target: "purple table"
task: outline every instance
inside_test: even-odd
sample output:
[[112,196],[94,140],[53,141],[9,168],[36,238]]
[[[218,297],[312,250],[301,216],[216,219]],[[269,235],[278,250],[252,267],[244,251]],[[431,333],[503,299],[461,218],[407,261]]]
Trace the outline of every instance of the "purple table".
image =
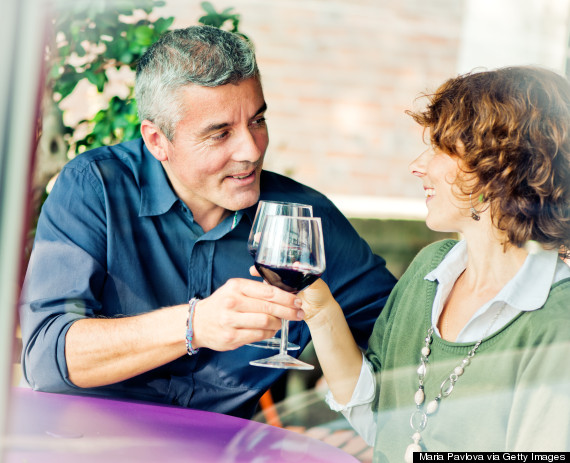
[[357,463],[356,459],[341,450],[306,436],[264,424],[220,414],[174,407],[106,399],[43,393],[16,387],[12,391],[8,420],[4,463],[78,463],[151,462],[171,463],[175,462],[196,463],[275,463],[285,462],[298,463]]

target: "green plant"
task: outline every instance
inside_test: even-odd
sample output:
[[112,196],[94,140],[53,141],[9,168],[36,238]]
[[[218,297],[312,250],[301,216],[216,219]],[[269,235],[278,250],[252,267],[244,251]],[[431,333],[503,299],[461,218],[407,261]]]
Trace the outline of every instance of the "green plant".
[[[95,86],[99,93],[103,93],[109,81],[108,71],[112,68],[117,70],[127,67],[134,71],[138,58],[171,26],[174,17],[151,19],[153,8],[165,5],[163,0],[98,0],[87,3],[81,1],[70,7],[57,11],[52,21],[54,41],[47,48],[48,70],[48,91],[57,105],[73,92],[79,82],[85,79]],[[76,154],[88,149],[138,137],[139,126],[133,95],[133,86],[130,85],[126,98],[111,96],[108,106],[102,109],[91,119],[83,120],[73,127],[64,126],[64,132],[67,140]],[[72,135],[81,125],[87,128],[85,137],[75,140]]]
[[[140,135],[140,127],[134,97],[134,76],[126,87],[126,96],[111,95],[101,109],[92,117],[65,125],[63,115],[64,102],[75,90],[80,82],[87,81],[95,86],[99,94],[103,95],[110,81],[109,74],[111,70],[127,70],[134,74],[138,60],[147,49],[172,25],[174,18],[152,17],[154,8],[166,5],[164,0],[79,0],[72,4],[68,1],[53,0],[53,16],[50,21],[51,31],[51,40],[46,46],[46,82],[42,102],[42,117],[38,122],[36,159],[32,188],[33,201],[30,234],[27,245],[28,253],[31,248],[37,220],[41,206],[49,193],[49,184],[69,159],[83,151],[132,139]],[[218,27],[225,27],[231,22],[230,30],[246,37],[238,31],[239,15],[230,13],[233,8],[227,8],[218,14],[210,2],[203,2],[201,6],[206,13],[197,22]]]
[[[95,86],[99,93],[103,93],[109,81],[108,71],[113,68],[119,70],[127,67],[134,73],[138,59],[173,23],[174,17],[151,19],[154,8],[166,5],[163,0],[94,0],[88,2],[78,2],[73,6],[57,11],[52,21],[54,41],[47,47],[48,70],[47,93],[61,111],[61,102],[73,92],[80,81],[86,80]],[[64,138],[70,146],[72,155],[101,146],[113,144],[138,137],[140,127],[134,97],[134,79],[132,84],[127,86],[127,97],[109,96],[108,104],[89,119],[85,119],[72,126],[63,125]],[[218,13],[210,2],[202,2],[201,6],[207,14],[198,19],[199,23],[221,28],[231,22],[230,30],[248,38],[238,30],[240,18],[230,7]],[[81,132],[85,133],[80,138],[76,135]]]
[[207,14],[199,18],[198,22],[205,25],[213,26],[219,28],[223,28],[229,20],[231,23],[229,30],[240,35],[249,41],[249,38],[239,30],[240,14],[232,13],[233,7],[227,8],[221,12],[217,12],[210,2],[205,1],[200,4],[206,13]]

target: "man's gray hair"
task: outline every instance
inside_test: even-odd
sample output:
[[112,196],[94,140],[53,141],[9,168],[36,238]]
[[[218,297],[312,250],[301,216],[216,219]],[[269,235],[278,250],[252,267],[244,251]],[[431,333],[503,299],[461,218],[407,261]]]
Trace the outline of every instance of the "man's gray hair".
[[139,119],[142,121],[146,119],[156,124],[169,140],[173,140],[176,127],[187,109],[183,107],[180,92],[184,87],[192,84],[207,87],[215,87],[227,84],[237,84],[242,81],[254,77],[259,78],[259,73],[252,44],[240,35],[210,26],[194,26],[167,32],[155,43],[151,46],[141,58],[137,66],[135,88]]

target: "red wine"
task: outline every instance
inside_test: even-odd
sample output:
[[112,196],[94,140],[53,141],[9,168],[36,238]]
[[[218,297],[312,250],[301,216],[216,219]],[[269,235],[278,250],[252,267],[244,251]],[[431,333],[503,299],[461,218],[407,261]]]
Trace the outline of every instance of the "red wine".
[[255,262],[255,267],[265,280],[270,284],[291,293],[297,293],[310,285],[322,275],[322,272],[315,271],[315,268],[298,266],[278,267]]

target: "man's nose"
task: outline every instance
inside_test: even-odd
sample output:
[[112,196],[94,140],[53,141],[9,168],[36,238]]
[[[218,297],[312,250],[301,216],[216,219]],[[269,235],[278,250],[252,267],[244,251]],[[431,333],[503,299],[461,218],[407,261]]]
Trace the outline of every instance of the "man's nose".
[[233,160],[243,162],[245,161],[255,163],[263,156],[265,147],[267,146],[266,138],[259,134],[255,134],[248,130],[244,130],[239,139],[233,155]]

